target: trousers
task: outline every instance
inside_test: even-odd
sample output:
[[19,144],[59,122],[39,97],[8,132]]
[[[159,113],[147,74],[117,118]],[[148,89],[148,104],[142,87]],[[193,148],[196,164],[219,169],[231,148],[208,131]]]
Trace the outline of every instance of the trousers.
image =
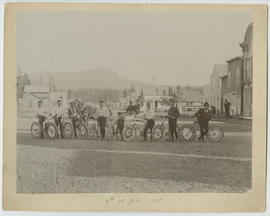
[[154,126],[155,122],[153,119],[148,119],[145,126],[143,134],[145,140],[147,137],[147,133],[150,128],[151,136],[151,141],[152,139],[152,130]]
[[77,118],[73,118],[72,121],[73,128],[74,130],[74,135],[76,139],[77,137],[77,127],[78,119]]
[[97,120],[100,128],[100,131],[102,139],[106,138],[105,137],[106,129],[105,130],[106,122],[106,117],[99,116]]
[[177,119],[175,119],[169,118],[168,125],[169,123],[169,130],[173,141],[174,139],[176,140],[178,139],[177,126]]
[[55,122],[57,129],[61,130],[60,131],[60,135],[62,139],[63,138],[62,129],[63,131],[63,126],[61,121],[62,117],[61,116],[59,117],[55,117]]
[[200,137],[203,141],[204,140],[204,136],[208,134],[208,132],[209,126],[208,121],[199,121],[200,133]]
[[41,138],[44,138],[44,128],[45,116],[39,115],[38,118],[40,126],[40,134]]

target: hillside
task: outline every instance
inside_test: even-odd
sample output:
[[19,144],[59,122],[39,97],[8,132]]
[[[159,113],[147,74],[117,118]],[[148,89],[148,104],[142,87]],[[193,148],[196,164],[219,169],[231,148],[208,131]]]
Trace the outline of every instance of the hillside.
[[122,76],[114,71],[110,69],[106,68],[96,68],[88,71],[72,72],[46,72],[30,73],[29,76],[30,80],[40,80],[40,78],[45,79],[50,76],[53,77],[55,83],[58,88],[69,88],[73,89],[84,88],[90,88],[99,89],[103,88],[122,89],[129,88],[133,84],[137,84],[141,86],[151,87],[151,84],[146,82],[140,81],[131,80]]
[[[158,88],[160,95],[164,88],[167,92],[169,85],[157,85],[154,87],[152,83],[144,82],[145,81],[132,80],[127,78],[108,68],[101,67],[97,68],[88,71],[70,72],[44,72],[30,73],[28,74],[32,84],[34,85],[37,84],[39,85],[42,79],[43,85],[45,82],[49,82],[49,77],[52,77],[58,89],[77,89],[81,88],[104,89],[127,89],[131,87],[131,85],[137,85],[141,89],[143,89],[144,93],[149,95],[153,94],[154,88]],[[172,86],[174,88],[176,87]]]

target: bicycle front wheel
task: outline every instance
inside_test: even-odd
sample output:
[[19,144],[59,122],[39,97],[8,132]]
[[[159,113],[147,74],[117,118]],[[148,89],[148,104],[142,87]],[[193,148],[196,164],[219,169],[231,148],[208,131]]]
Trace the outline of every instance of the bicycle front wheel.
[[123,134],[123,138],[125,141],[129,141],[133,139],[133,137],[134,139],[136,135],[136,131],[134,127],[130,125],[126,125],[125,127],[124,125]]
[[188,141],[191,141],[195,139],[196,137],[196,132],[192,126],[188,125],[183,125],[183,126],[179,128],[179,133],[178,131],[180,139]]
[[78,129],[79,137],[83,139],[87,139],[88,137],[88,125],[84,123],[80,123],[78,126]]
[[219,142],[223,139],[224,135],[224,133],[222,129],[220,127],[216,126],[210,126],[208,132],[207,137],[210,142]]
[[152,133],[154,140],[161,140],[164,135],[164,131],[162,126],[160,125],[155,125],[152,131]]

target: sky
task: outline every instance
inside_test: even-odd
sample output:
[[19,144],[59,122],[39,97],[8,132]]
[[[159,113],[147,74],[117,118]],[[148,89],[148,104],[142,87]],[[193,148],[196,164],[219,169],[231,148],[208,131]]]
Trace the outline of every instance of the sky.
[[197,11],[165,11],[141,10],[119,11],[26,11],[17,13],[16,38],[17,53],[16,58],[17,64],[23,72],[31,73],[47,71],[62,72],[73,72],[89,70],[99,67],[109,68],[130,79],[169,85],[201,85],[209,83],[209,76],[215,64],[226,64],[227,60],[242,54],[239,44],[243,41],[246,28],[252,21],[252,13],[248,11],[207,11],[203,10]]

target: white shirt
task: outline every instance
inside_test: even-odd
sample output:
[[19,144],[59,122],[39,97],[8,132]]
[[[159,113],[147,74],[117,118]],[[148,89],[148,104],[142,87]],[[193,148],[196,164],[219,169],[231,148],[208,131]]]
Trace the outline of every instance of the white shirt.
[[56,106],[53,111],[53,114],[57,116],[58,117],[62,117],[64,115],[64,111],[63,106]]
[[149,119],[154,119],[155,115],[154,111],[151,109],[146,109],[144,113],[144,118]]
[[100,107],[97,109],[97,113],[98,117],[108,117],[109,115],[108,109],[105,107]]

